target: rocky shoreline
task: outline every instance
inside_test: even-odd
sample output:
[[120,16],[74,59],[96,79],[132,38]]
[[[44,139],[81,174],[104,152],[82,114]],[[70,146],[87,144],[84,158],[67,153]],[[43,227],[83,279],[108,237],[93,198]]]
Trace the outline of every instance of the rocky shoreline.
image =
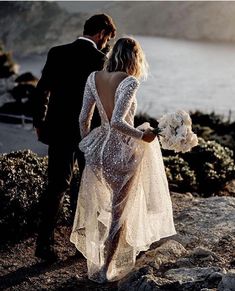
[[190,193],[171,193],[177,234],[170,238],[163,239],[159,242],[154,243],[148,251],[139,254],[135,268],[131,273],[120,281],[100,285],[87,280],[86,259],[74,257],[75,249],[69,241],[70,227],[58,227],[56,233],[56,247],[60,256],[60,261],[50,265],[45,265],[37,261],[34,255],[35,236],[34,235],[14,245],[6,245],[0,249],[0,290],[121,290],[175,290],[199,290],[203,291],[222,290],[231,291],[235,290],[235,198],[233,197],[218,196],[206,198],[196,198]]
[[235,263],[234,259],[235,243],[235,199],[231,197],[194,198],[190,193],[185,194],[173,193],[171,196],[173,201],[175,222],[176,224],[177,234],[173,239],[167,240],[157,247],[143,254],[136,265],[140,268],[119,283],[119,290],[138,290],[218,290],[235,290]]
[[[37,260],[34,256],[35,242],[35,234],[38,218],[38,201],[46,181],[47,157],[40,157],[29,150],[14,152],[0,156],[2,167],[0,174],[0,194],[2,203],[0,214],[1,239],[3,240],[0,247],[0,290],[117,290],[121,291],[125,290],[200,291],[235,291],[235,179],[226,175],[225,171],[234,165],[232,153],[234,149],[233,143],[226,144],[230,149],[223,147],[222,133],[225,129],[234,141],[233,123],[223,123],[213,115],[209,116],[201,115],[200,120],[208,119],[205,123],[217,133],[220,144],[203,141],[202,145],[197,151],[196,160],[200,171],[199,156],[206,165],[212,156],[211,167],[218,166],[207,178],[215,177],[220,185],[217,190],[212,192],[208,198],[202,193],[195,191],[179,191],[180,187],[175,187],[172,182],[178,185],[184,184],[191,179],[190,173],[180,161],[179,157],[174,157],[173,162],[167,165],[174,174],[178,173],[173,180],[169,179],[173,206],[174,218],[177,234],[153,244],[149,250],[139,254],[133,271],[127,276],[118,282],[103,284],[97,284],[87,279],[86,258],[76,256],[74,247],[69,241],[71,229],[71,207],[68,194],[65,198],[61,219],[56,231],[56,248],[59,253],[60,260],[52,265],[46,265]],[[195,120],[193,124],[200,124],[200,135],[210,140],[210,136],[206,136],[203,124]],[[145,116],[139,116],[136,122],[148,121],[154,123],[152,119]],[[228,167],[223,166],[226,159],[228,159]],[[205,184],[211,187],[210,179]],[[223,187],[220,181],[227,181]],[[74,190],[78,191],[74,183]],[[9,238],[4,240],[8,234]],[[204,144],[209,144],[205,148]],[[184,170],[186,174],[182,176]]]

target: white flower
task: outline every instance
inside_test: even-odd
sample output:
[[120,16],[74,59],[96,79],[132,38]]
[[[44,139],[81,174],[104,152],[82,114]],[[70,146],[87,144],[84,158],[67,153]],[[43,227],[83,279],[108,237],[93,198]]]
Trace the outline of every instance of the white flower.
[[158,126],[160,131],[160,141],[164,149],[173,150],[176,152],[185,152],[190,151],[192,147],[196,146],[198,143],[197,135],[192,132],[192,122],[190,117],[188,113],[182,110],[178,110],[177,112],[173,113],[168,113],[164,115],[158,120],[159,124]]

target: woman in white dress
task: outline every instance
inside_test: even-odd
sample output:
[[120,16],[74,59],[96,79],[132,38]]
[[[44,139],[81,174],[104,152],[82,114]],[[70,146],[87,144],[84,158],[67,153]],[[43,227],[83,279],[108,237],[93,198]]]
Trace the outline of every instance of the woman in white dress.
[[[175,234],[170,195],[158,139],[152,131],[149,123],[145,123],[138,127],[134,128],[134,118],[137,104],[135,95],[139,84],[139,80],[145,72],[146,63],[143,51],[137,41],[131,38],[121,38],[115,44],[104,70],[91,73],[87,81],[84,94],[83,104],[79,119],[82,139],[78,147],[85,153],[86,165],[82,175],[74,224],[70,239],[79,251],[87,258],[88,276],[92,281],[101,282],[119,280],[129,272],[134,266],[137,254],[148,249],[152,243],[161,239]],[[101,119],[101,125],[90,131],[90,125],[95,106],[97,106]]]

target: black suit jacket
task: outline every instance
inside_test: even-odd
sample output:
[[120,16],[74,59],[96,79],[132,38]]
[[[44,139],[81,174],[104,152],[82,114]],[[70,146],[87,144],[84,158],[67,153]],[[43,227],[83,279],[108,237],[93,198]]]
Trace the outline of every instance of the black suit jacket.
[[[91,72],[102,69],[105,61],[106,57],[101,51],[97,50],[91,42],[81,39],[79,39],[72,43],[51,48],[48,54],[46,63],[43,69],[41,78],[38,83],[35,92],[35,96],[34,117],[33,122],[35,127],[47,127],[49,138],[49,144],[56,143],[68,143],[75,144],[79,142],[80,138],[78,118],[81,110],[84,90],[87,78]],[[98,126],[100,121],[96,110],[92,123],[92,127]]]

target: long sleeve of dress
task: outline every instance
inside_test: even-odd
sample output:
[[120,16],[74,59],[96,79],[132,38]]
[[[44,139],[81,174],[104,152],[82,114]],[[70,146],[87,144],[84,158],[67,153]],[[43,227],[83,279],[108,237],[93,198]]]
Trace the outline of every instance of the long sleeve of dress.
[[80,132],[81,138],[84,138],[90,131],[91,122],[95,107],[96,102],[91,90],[90,84],[89,80],[91,79],[89,77],[86,83],[83,98],[83,102],[81,111],[79,116],[79,120]]
[[133,102],[133,99],[137,90],[138,86],[137,80],[131,79],[131,83],[130,81],[124,88],[120,88],[120,92],[112,117],[111,122],[111,126],[116,129],[125,134],[137,139],[142,139],[143,133],[143,132],[137,129],[128,123],[126,122],[125,118]]

